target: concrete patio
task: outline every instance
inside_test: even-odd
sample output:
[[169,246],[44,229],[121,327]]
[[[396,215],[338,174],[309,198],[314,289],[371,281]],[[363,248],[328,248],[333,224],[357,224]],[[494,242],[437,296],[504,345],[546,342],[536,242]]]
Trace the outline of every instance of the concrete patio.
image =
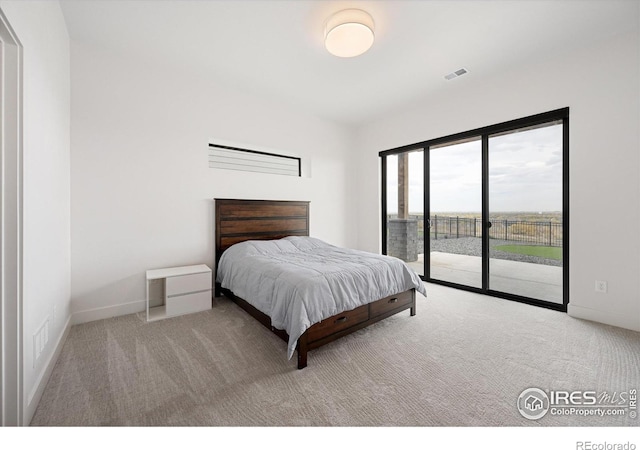
[[[491,258],[489,262],[490,266],[490,289],[560,304],[563,302],[563,289],[562,285],[563,273],[562,267],[540,264]],[[482,283],[481,272],[482,262],[481,257],[456,254],[433,251],[431,255],[431,278],[480,288]],[[424,254],[418,254],[418,261],[408,263],[418,274],[424,274]]]

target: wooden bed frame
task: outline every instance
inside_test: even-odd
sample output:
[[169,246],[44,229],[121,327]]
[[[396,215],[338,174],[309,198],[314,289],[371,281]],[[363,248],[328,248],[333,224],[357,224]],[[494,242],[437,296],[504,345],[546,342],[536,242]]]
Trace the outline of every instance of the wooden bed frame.
[[[248,240],[269,240],[278,239],[288,236],[309,236],[309,202],[299,201],[246,200],[228,199],[215,199],[215,271],[222,253],[231,245]],[[307,366],[307,352],[409,308],[411,317],[416,314],[415,289],[411,289],[333,316],[313,325],[298,339],[297,350],[297,368],[301,369]],[[286,342],[289,337],[286,331],[274,328],[269,317],[244,300],[236,296],[232,292],[216,283],[215,288],[216,298],[222,294],[229,298]]]

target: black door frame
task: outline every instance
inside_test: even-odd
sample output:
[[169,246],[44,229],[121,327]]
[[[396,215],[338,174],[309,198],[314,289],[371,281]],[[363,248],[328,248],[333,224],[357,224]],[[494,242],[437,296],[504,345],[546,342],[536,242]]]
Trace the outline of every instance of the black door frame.
[[[428,282],[514,301],[566,312],[569,301],[569,108],[566,107],[489,126],[379,152],[381,160],[382,198],[382,253],[387,254],[387,173],[386,156],[419,150],[424,150],[424,215],[425,231],[424,274],[421,278]],[[560,304],[489,289],[489,235],[488,231],[489,225],[489,148],[488,143],[490,135],[536,126],[561,120],[563,127],[563,169],[562,196],[563,218],[563,303]],[[429,149],[434,146],[475,138],[482,139],[482,289],[441,280],[431,279],[430,272],[430,255],[426,230],[429,222],[430,206],[427,191],[429,184]]]

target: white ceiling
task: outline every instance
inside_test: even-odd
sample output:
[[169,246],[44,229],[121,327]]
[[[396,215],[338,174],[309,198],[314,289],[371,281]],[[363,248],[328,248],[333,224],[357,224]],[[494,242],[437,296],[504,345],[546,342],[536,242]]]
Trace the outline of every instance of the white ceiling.
[[[380,1],[160,0],[62,0],[61,4],[71,39],[108,49],[209,74],[213,80],[253,94],[272,98],[338,122],[357,124],[404,105],[427,100],[429,96],[464,83],[477,83],[495,73],[578,49],[638,27],[640,9],[638,0],[626,0],[450,1]],[[356,58],[345,59],[332,56],[323,48],[323,23],[333,12],[350,7],[365,9],[374,17],[376,39],[370,51]],[[449,82],[444,75],[464,67],[470,73]]]

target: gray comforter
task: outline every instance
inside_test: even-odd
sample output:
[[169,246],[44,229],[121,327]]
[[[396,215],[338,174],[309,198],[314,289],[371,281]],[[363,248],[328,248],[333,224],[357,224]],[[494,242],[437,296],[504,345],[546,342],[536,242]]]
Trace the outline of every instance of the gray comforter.
[[217,271],[217,282],[269,316],[274,327],[285,330],[289,335],[288,358],[293,357],[298,339],[308,327],[331,316],[412,288],[426,296],[426,290],[418,275],[401,260],[393,257],[337,247],[315,238],[293,236],[278,240],[268,241],[247,241],[233,245],[222,254]]

